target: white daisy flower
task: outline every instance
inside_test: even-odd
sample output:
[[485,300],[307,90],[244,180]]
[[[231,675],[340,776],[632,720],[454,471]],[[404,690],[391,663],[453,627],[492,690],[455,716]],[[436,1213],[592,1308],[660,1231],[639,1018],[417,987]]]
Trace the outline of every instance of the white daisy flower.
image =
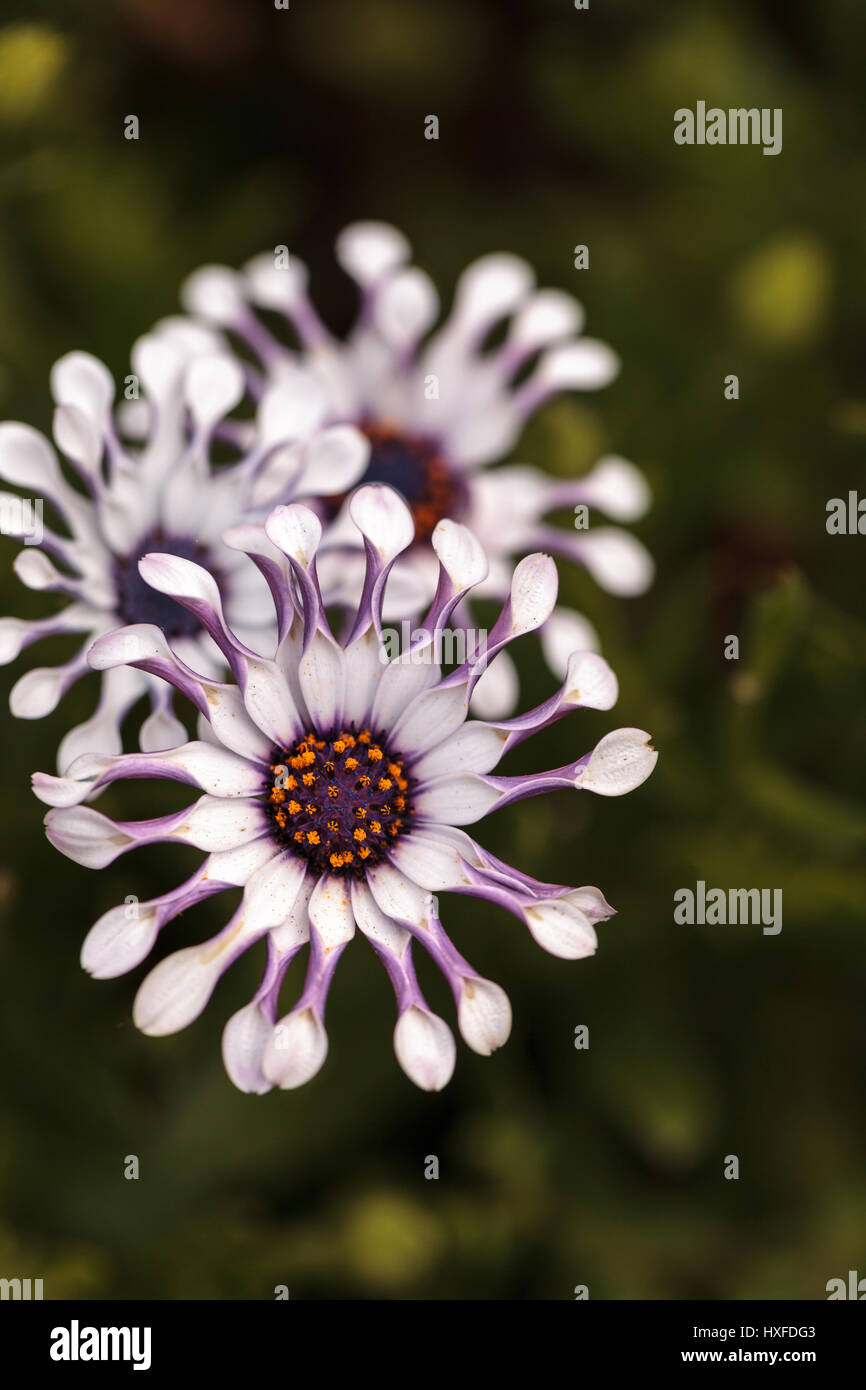
[[[568,530],[544,524],[545,515],[560,507],[594,507],[616,523],[637,520],[649,506],[649,490],[641,471],[621,457],[604,457],[588,475],[566,482],[524,465],[488,469],[508,454],[532,413],[556,392],[603,388],[617,375],[616,354],[602,342],[582,336],[583,308],[570,294],[536,287],[530,265],[510,254],[487,255],[468,267],[460,278],[450,316],[434,332],[440,301],[430,277],[409,262],[410,246],[399,230],[378,222],[363,222],[347,227],[337,240],[337,260],[359,285],[362,308],[346,341],[336,340],[321,321],[308,295],[306,269],[297,259],[265,254],[237,272],[221,266],[205,266],[188,279],[181,291],[186,308],[198,319],[244,343],[262,367],[263,380],[306,380],[321,422],[352,422],[364,431],[372,446],[364,482],[383,482],[399,490],[412,509],[417,544],[396,569],[389,600],[395,617],[419,610],[429,601],[437,570],[426,542],[442,517],[456,518],[474,530],[490,557],[490,571],[475,595],[504,599],[514,558],[542,547],[584,566],[598,583],[617,595],[641,594],[650,584],[654,566],[643,544],[617,525]],[[360,557],[350,555],[355,538],[345,507],[326,539],[319,570],[326,596],[350,603],[360,581]],[[544,653],[556,676],[564,676],[568,654],[577,646],[598,649],[598,638],[584,617],[561,607],[546,626]],[[516,673],[505,654],[486,672],[472,707],[492,716],[512,709],[517,693]],[[259,310],[281,315],[297,344],[289,349],[264,325]],[[456,618],[472,628],[474,618],[465,608]],[[486,348],[493,333],[503,338],[497,347]]]
[[[338,425],[313,433],[305,401],[286,382],[259,393],[256,427],[244,451],[234,450],[232,463],[215,464],[211,453],[217,428],[227,437],[239,427],[226,419],[248,392],[245,369],[209,331],[177,319],[136,343],[125,393],[140,395],[114,412],[115,384],[105,365],[85,352],[72,352],[56,362],[51,375],[55,443],[84,486],[71,485],[49,440],[29,426],[11,422],[0,425],[0,479],[28,493],[27,504],[11,493],[0,494],[5,531],[26,542],[15,561],[15,572],[26,586],[63,595],[69,602],[55,616],[29,622],[12,616],[0,620],[0,662],[8,663],[41,637],[70,633],[85,639],[77,653],[62,666],[31,669],[12,687],[10,703],[14,715],[35,720],[51,713],[70,686],[90,671],[85,655],[94,637],[122,625],[150,621],[164,628],[179,655],[203,674],[216,675],[223,669],[221,655],[194,617],[144,583],[137,570],[140,557],[153,550],[166,551],[207,566],[219,585],[231,621],[249,642],[272,643],[272,616],[265,583],[244,558],[221,543],[222,530],[246,516],[261,517],[277,502],[307,493],[311,485],[342,495],[365,470],[370,445],[355,429]],[[120,752],[122,719],[144,693],[153,706],[141,729],[140,746],[149,751],[173,746],[187,736],[171,709],[171,693],[167,685],[131,669],[105,672],[95,715],[65,735],[57,755],[61,772],[80,754]],[[66,535],[35,521],[44,499],[62,522]],[[131,427],[142,439],[134,448],[121,440]]]
[[[101,671],[126,665],[172,683],[198,707],[208,737],[165,752],[79,757],[62,778],[36,773],[33,789],[52,809],[45,818],[48,837],[59,850],[85,867],[100,868],[137,846],[159,842],[191,844],[208,855],[187,883],[148,902],[111,909],[93,926],[83,946],[82,965],[97,978],[117,977],[142,963],[165,926],[192,904],[232,886],[243,886],[243,903],[214,939],[169,954],[147,975],[135,998],[134,1021],[150,1035],[173,1034],[200,1015],[225,969],[257,941],[267,941],[265,973],[254,999],[228,1022],[223,1039],[224,1063],[233,1082],[245,1092],[297,1087],[318,1072],[326,1056],[325,1004],[337,961],[358,928],[379,956],[395,989],[398,1017],[393,1041],[399,1064],[418,1086],[435,1091],[448,1083],[456,1052],[449,1026],[431,1011],[419,988],[411,956],[416,942],[431,955],[453,990],[460,1032],[471,1049],[486,1055],[506,1041],[511,1010],[502,988],[478,975],[449,939],[440,921],[436,894],[451,890],[485,899],[512,911],[544,949],[568,960],[590,955],[596,947],[595,925],[613,913],[598,888],[543,884],[493,857],[463,830],[505,804],[565,787],[616,797],[643,783],[657,761],[646,732],[628,728],[609,733],[589,752],[550,771],[520,776],[497,776],[493,769],[512,747],[579,707],[609,709],[617,699],[617,681],[604,659],[590,652],[574,655],[558,693],[527,714],[500,722],[467,720],[470,696],[487,659],[550,619],[558,581],[551,557],[537,553],[519,562],[485,652],[443,676],[435,658],[435,635],[488,568],[483,550],[467,528],[446,519],[432,533],[440,575],[434,602],[412,649],[389,662],[381,634],[383,592],[393,564],[414,540],[407,505],[390,489],[370,484],[355,492],[349,508],[363,539],[367,568],[353,623],[341,641],[331,633],[316,572],[322,527],[313,511],[299,503],[273,509],[263,529],[247,525],[226,533],[226,542],[255,560],[271,589],[279,640],[273,660],[258,657],[238,640],[226,621],[215,578],[189,557],[154,553],[140,561],[141,576],[161,595],[170,595],[205,626],[231,669],[235,684],[207,680],[186,666],[158,625],[141,623],[98,638],[89,659]],[[107,785],[129,777],[172,778],[200,789],[201,797],[183,811],[143,822],[115,822],[86,804]],[[306,975],[291,1009],[279,1019],[279,997],[287,968],[307,946]]]

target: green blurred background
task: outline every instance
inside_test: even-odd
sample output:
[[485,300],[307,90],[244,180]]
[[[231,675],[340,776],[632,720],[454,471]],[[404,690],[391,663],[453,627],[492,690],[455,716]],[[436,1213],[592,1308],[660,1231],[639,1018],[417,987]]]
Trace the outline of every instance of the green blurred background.
[[[152,897],[190,872],[194,853],[148,850],[95,875],[49,849],[27,775],[52,766],[60,735],[91,708],[95,687],[81,687],[42,723],[4,721],[1,873],[0,1275],[44,1277],[46,1297],[267,1298],[283,1283],[295,1298],[569,1298],[584,1283],[593,1299],[824,1298],[826,1280],[866,1266],[864,1115],[866,624],[862,538],[826,535],[826,501],[861,485],[866,437],[866,106],[861,93],[866,11],[860,0],[595,1],[581,14],[566,0],[468,0],[440,6],[396,0],[291,0],[290,11],[234,0],[6,0],[0,32],[0,415],[49,426],[49,365],[73,346],[96,352],[122,377],[132,339],[175,306],[179,280],[209,259],[233,264],[282,242],[310,263],[317,300],[337,329],[350,322],[352,289],[332,260],[334,234],[359,216],[398,222],[447,300],[461,266],[487,250],[511,249],[533,262],[541,283],[573,290],[587,306],[589,332],[616,346],[624,371],[608,391],[556,403],[531,425],[513,457],[571,475],[609,449],[636,460],[651,477],[656,505],[638,529],[660,566],[654,590],[637,602],[608,599],[580,574],[562,570],[563,593],[597,624],[623,690],[613,722],[650,729],[662,756],[651,782],[622,801],[561,795],[502,812],[480,834],[490,849],[544,879],[598,884],[617,908],[593,960],[568,964],[544,955],[506,913],[447,897],[441,909],[461,951],[512,995],[516,1026],[505,1051],[483,1060],[461,1046],[452,1085],[432,1098],[406,1081],[391,1053],[392,993],[362,941],[349,948],[331,994],[329,1063],[303,1091],[244,1097],[225,1078],[218,1049],[222,1024],[258,983],[259,952],[229,972],[202,1020],[174,1039],[144,1040],[130,1023],[135,978],[96,984],[78,969],[78,948],[90,922],[129,893]],[[678,147],[673,140],[673,110],[696,103],[784,108],[784,149]],[[675,926],[672,893],[702,878],[711,886],[783,888],[784,928]],[[588,712],[534,743],[538,766],[584,751],[613,718]],[[171,947],[211,935],[228,915],[219,899],[174,925]],[[2,564],[3,611],[37,615],[50,605],[12,579],[10,544]],[[518,652],[528,703],[552,688],[530,640]],[[422,970],[433,1006],[452,1017],[443,989]],[[590,270],[573,270],[574,244],[589,244]],[[140,141],[122,139],[126,114],[140,115]],[[723,660],[725,635],[740,636],[740,662]],[[738,373],[740,401],[723,399],[723,378]],[[442,122],[439,142],[422,138],[428,113]],[[740,1156],[740,1180],[724,1180],[726,1154]],[[425,1156],[439,1156],[440,1181],[424,1181]],[[589,1025],[590,1050],[574,1050],[576,1025]],[[128,1154],[140,1157],[140,1181],[123,1179]]]

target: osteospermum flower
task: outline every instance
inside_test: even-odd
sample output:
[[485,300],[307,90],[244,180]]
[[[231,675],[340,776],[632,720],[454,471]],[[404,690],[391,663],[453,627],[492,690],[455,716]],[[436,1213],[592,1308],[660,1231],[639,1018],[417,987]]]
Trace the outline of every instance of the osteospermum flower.
[[[76,654],[62,666],[31,669],[13,687],[10,699],[12,714],[33,720],[51,713],[70,686],[90,670],[85,656],[94,637],[122,625],[150,621],[163,628],[180,656],[205,675],[222,671],[221,654],[193,616],[143,582],[137,569],[140,556],[157,549],[206,565],[220,586],[230,620],[247,641],[272,646],[273,621],[265,583],[241,555],[221,543],[223,529],[248,514],[261,518],[274,503],[316,489],[341,494],[364,470],[370,447],[358,431],[341,425],[313,433],[306,404],[285,382],[262,394],[250,445],[230,462],[213,464],[212,447],[216,429],[232,430],[227,418],[247,392],[246,372],[208,331],[178,320],[139,340],[132,353],[134,407],[143,440],[134,447],[123,444],[113,406],[116,385],[104,364],[88,354],[74,351],[56,362],[51,375],[55,442],[84,486],[75,488],[60,468],[53,445],[39,432],[21,423],[0,424],[0,478],[29,494],[26,505],[10,493],[0,494],[5,530],[26,541],[15,562],[16,575],[30,588],[62,594],[70,602],[54,616],[38,620],[0,619],[0,662],[8,663],[39,638],[74,633],[85,639]],[[57,755],[61,771],[82,752],[119,752],[122,720],[141,695],[150,695],[152,710],[141,728],[140,747],[150,750],[172,746],[187,735],[171,710],[169,686],[135,670],[106,671],[95,716],[68,732]],[[36,509],[46,499],[68,534],[37,524]]]
[[[337,239],[337,260],[360,286],[361,313],[344,342],[334,338],[318,316],[307,292],[307,274],[300,261],[260,255],[238,273],[222,266],[206,266],[185,282],[184,305],[202,321],[232,334],[256,354],[267,380],[304,381],[321,422],[352,422],[364,431],[372,447],[364,482],[380,481],[398,489],[412,508],[416,544],[397,568],[391,590],[395,616],[418,610],[430,600],[437,573],[426,542],[442,517],[455,518],[471,527],[488,552],[491,570],[475,595],[502,599],[507,592],[514,557],[543,547],[584,566],[601,586],[621,596],[642,593],[652,580],[653,564],[643,544],[616,525],[567,530],[543,521],[552,510],[584,504],[621,523],[640,518],[650,502],[644,475],[622,457],[605,456],[589,474],[568,482],[520,465],[487,470],[510,451],[529,416],[556,392],[602,388],[616,376],[619,361],[608,345],[580,335],[584,317],[580,304],[565,292],[535,288],[533,271],[523,260],[508,254],[487,255],[468,267],[460,278],[451,315],[430,335],[439,313],[438,292],[425,272],[408,264],[411,248],[401,233],[389,225],[367,222],[350,225]],[[353,545],[354,537],[345,509],[327,538],[332,560],[321,557],[320,576],[326,595],[353,599],[361,576],[342,547]],[[544,628],[544,653],[555,675],[562,676],[572,649],[597,646],[597,636],[583,617],[561,607]],[[513,709],[517,694],[516,672],[505,654],[487,672],[474,700],[478,713],[497,714]],[[264,326],[258,308],[282,314],[296,340],[297,350],[287,348]],[[455,616],[470,627],[475,621],[465,607]],[[489,351],[486,345],[494,332],[504,340]]]
[[[480,977],[446,936],[433,894],[447,889],[487,899],[513,912],[546,950],[569,959],[587,955],[596,948],[595,925],[613,912],[598,889],[543,884],[494,858],[459,827],[477,822],[497,807],[561,787],[619,796],[646,779],[657,759],[643,731],[619,728],[586,754],[546,773],[498,776],[492,770],[510,748],[578,707],[609,708],[617,696],[616,680],[601,656],[577,654],[558,693],[524,716],[498,723],[467,720],[469,699],[487,658],[550,617],[558,585],[553,560],[538,553],[520,562],[485,653],[441,676],[433,640],[468,589],[486,575],[485,555],[469,531],[447,520],[438,524],[432,538],[441,571],[434,604],[410,651],[389,662],[380,635],[382,596],[394,560],[413,540],[411,516],[395,493],[376,485],[359,488],[349,505],[366,547],[366,575],[354,623],[342,642],[330,632],[315,569],[322,527],[313,512],[298,504],[275,508],[262,530],[248,525],[226,535],[257,562],[271,587],[280,636],[273,661],[259,657],[240,643],[226,622],[213,576],[188,558],[156,554],[141,560],[142,575],[160,594],[171,595],[205,626],[233,671],[236,685],[203,679],[180,661],[158,626],[136,625],[97,640],[90,659],[99,670],[125,663],[171,682],[195,704],[209,729],[209,739],[159,753],[80,757],[62,778],[36,774],[34,789],[52,807],[45,824],[52,844],[80,864],[99,869],[138,845],[178,841],[208,853],[189,881],[130,912],[127,904],[110,910],[93,926],[83,946],[83,966],[99,978],[121,975],[145,959],[162,929],[190,905],[231,886],[243,886],[243,903],[214,939],[169,954],[145,978],[135,999],[134,1021],[148,1035],[171,1034],[197,1018],[225,969],[261,938],[268,940],[264,977],[253,1001],[230,1019],[223,1038],[224,1065],[238,1088],[255,1092],[299,1086],[319,1070],[327,1053],[324,1004],[343,948],[359,928],[380,957],[396,993],[398,1018],[393,1042],[400,1065],[421,1088],[439,1089],[452,1074],[456,1052],[449,1026],[428,1008],[415,977],[411,950],[419,942],[442,970],[455,996],[460,1031],[471,1049],[486,1055],[507,1040],[511,1008],[500,986]],[[185,810],[154,820],[118,823],[83,804],[119,778],[169,777],[196,786],[204,794]],[[278,999],[288,965],[308,946],[306,977],[291,1010],[277,1023]]]

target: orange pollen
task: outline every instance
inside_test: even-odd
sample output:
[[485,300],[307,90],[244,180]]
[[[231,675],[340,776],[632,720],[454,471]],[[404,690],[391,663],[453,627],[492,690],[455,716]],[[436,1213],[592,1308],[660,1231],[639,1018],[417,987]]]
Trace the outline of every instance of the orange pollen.
[[[276,745],[271,755],[270,774],[263,790],[263,800],[275,836],[316,871],[361,879],[384,858],[403,821],[395,821],[393,809],[404,810],[406,798],[395,808],[397,784],[407,788],[415,784],[403,776],[403,760],[389,751],[385,734],[376,734],[369,728],[358,730],[337,730],[321,739],[313,730],[290,747]],[[366,748],[370,772],[365,770],[359,749]]]

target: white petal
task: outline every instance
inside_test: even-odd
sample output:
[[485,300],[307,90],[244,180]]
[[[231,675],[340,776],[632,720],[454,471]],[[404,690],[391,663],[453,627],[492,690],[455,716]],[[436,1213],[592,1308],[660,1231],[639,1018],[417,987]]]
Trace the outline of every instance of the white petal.
[[371,285],[407,260],[411,251],[408,240],[395,228],[383,222],[367,221],[350,224],[339,235],[336,245],[336,257],[339,264],[363,286]]
[[352,906],[357,925],[366,937],[375,942],[391,954],[398,957],[402,956],[411,939],[411,933],[383,913],[366,884],[363,880],[353,880],[351,884]]
[[506,994],[499,986],[488,980],[473,978],[464,980],[461,1000],[458,1007],[458,1021],[461,1034],[468,1046],[479,1055],[487,1056],[507,1041],[511,1031],[512,1017],[510,1002]]
[[386,917],[427,929],[427,911],[430,901],[430,893],[421,889],[387,862],[379,865],[368,873],[367,881],[376,903]]
[[295,484],[296,494],[318,494],[326,496],[346,492],[357,483],[366,469],[370,453],[370,442],[354,426],[338,425],[318,431],[302,450],[303,470]]
[[200,430],[208,431],[232,411],[244,396],[246,388],[244,373],[239,363],[226,355],[198,357],[188,368],[185,384],[185,396],[194,419]]
[[171,835],[196,848],[210,852],[230,850],[262,834],[267,827],[266,815],[258,800],[239,798],[228,799],[205,795],[188,810],[182,823]]
[[326,730],[340,721],[343,704],[345,680],[343,649],[322,633],[316,633],[298,665],[298,676],[305,705],[318,729]]
[[299,483],[304,471],[303,456],[303,445],[298,441],[275,445],[269,445],[248,486],[247,504],[251,508],[272,506],[296,495],[299,490]]
[[[238,729],[233,737],[246,740],[243,745],[226,736],[225,721],[217,722],[217,712],[212,708],[211,712],[214,727],[222,741],[245,757],[261,759],[263,752],[261,743],[247,744],[246,737],[251,729],[262,734],[272,743],[288,744],[298,736],[300,725],[296,704],[285,675],[270,659],[249,656],[245,661],[243,708],[246,713],[249,730]],[[255,748],[255,753],[251,755],[250,746]]]
[[152,624],[136,624],[107,633],[100,637],[89,650],[88,660],[94,670],[103,670],[138,660],[155,659],[173,660],[172,653],[161,630]]
[[569,658],[575,651],[599,651],[600,645],[598,635],[593,627],[581,614],[564,607],[557,607],[541,629],[540,638],[546,663],[555,676],[564,680],[568,667]]
[[580,789],[586,789],[605,796],[618,796],[627,793],[643,783],[654,769],[658,756],[657,752],[650,744],[650,734],[635,728],[622,728],[605,735],[594,750],[587,765],[578,771],[574,784]]
[[443,778],[427,785],[415,794],[415,806],[418,813],[429,819],[453,826],[472,824],[483,818],[497,804],[501,793],[478,778],[470,775]]
[[199,355],[219,353],[224,350],[224,340],[220,334],[212,329],[181,315],[164,317],[156,323],[153,330],[161,340],[175,349],[183,359],[187,361]]
[[222,605],[218,585],[209,572],[194,562],[176,554],[154,552],[142,557],[138,565],[140,575],[149,586],[170,597],[185,597],[202,601],[219,611]]
[[262,1060],[265,1047],[274,1028],[258,1004],[251,1003],[232,1016],[226,1024],[222,1038],[222,1053],[225,1069],[231,1081],[241,1091],[254,1094],[263,1094],[271,1088],[271,1084],[264,1075],[262,1068]]
[[45,818],[45,826],[48,839],[57,849],[75,862],[89,868],[102,868],[114,861],[132,841],[132,837],[118,829],[112,821],[92,808],[78,806],[49,811]]
[[25,674],[15,683],[10,693],[10,710],[17,718],[30,719],[43,718],[54,710],[62,697],[66,688],[68,672],[66,667],[53,667],[35,668]]
[[654,565],[648,551],[635,537],[614,527],[602,527],[589,530],[580,539],[580,558],[595,580],[610,593],[620,596],[634,596],[645,592],[652,582],[654,574]]
[[160,708],[151,712],[142,724],[139,736],[139,746],[143,752],[155,752],[174,748],[186,742],[188,737],[184,724],[167,708]]
[[368,725],[380,680],[386,669],[380,661],[381,646],[374,628],[370,627],[344,650],[344,664],[345,684],[343,717],[346,722],[354,721],[359,727]]
[[521,552],[526,549],[526,538],[538,521],[550,508],[551,480],[537,469],[524,465],[508,465],[474,475],[469,481],[471,507],[469,523],[475,525],[484,543],[500,554],[510,551]]
[[55,363],[51,370],[50,381],[52,396],[58,406],[75,406],[100,429],[111,409],[115,393],[115,383],[108,369],[100,360],[85,352],[74,351],[66,354]]
[[422,1089],[428,1091],[439,1091],[447,1084],[453,1074],[456,1057],[456,1046],[450,1029],[442,1019],[426,1010],[413,1005],[401,1015],[394,1032],[394,1048],[398,1062],[409,1078]]
[[56,492],[61,481],[55,453],[50,443],[42,434],[28,426],[14,422],[0,424],[0,477],[11,484],[36,494]]
[[0,665],[5,665],[15,660],[24,648],[25,642],[31,630],[31,621],[10,617],[0,618]]
[[448,519],[443,519],[437,525],[432,536],[432,545],[443,567],[449,576],[456,590],[466,590],[481,582],[487,577],[489,566],[485,551],[472,532],[466,527]]
[[[465,412],[443,432],[449,456],[464,473],[476,469],[501,457],[509,452],[520,430],[521,418],[511,396],[503,394],[500,398]],[[456,371],[450,391],[456,396],[461,392],[460,374]]]
[[322,527],[318,517],[310,508],[299,503],[275,507],[265,521],[265,531],[268,538],[282,553],[296,560],[305,569],[309,568],[321,541]]
[[142,336],[134,343],[131,352],[131,364],[143,387],[147,397],[158,403],[164,403],[178,390],[185,359],[178,346],[152,333]]
[[27,587],[35,591],[49,590],[64,583],[65,577],[42,551],[34,547],[30,547],[19,552],[13,563],[14,572],[20,581]]
[[455,733],[465,721],[467,710],[467,693],[464,683],[448,687],[432,689],[419,695],[395,724],[392,730],[394,745],[407,754],[420,754],[438,746]]
[[306,266],[294,256],[290,256],[288,265],[277,268],[273,253],[263,253],[244,265],[243,270],[252,298],[264,307],[276,310],[285,310],[291,308],[304,296],[308,277]]
[[593,923],[605,921],[616,915],[615,909],[610,906],[599,889],[588,885],[571,890],[563,899],[577,908]]
[[325,390],[309,371],[296,367],[283,369],[277,379],[265,391],[259,404],[257,415],[258,444],[263,447],[274,444],[305,438],[314,433],[323,424],[327,405]]
[[[385,646],[377,643],[380,671],[371,718],[372,727],[392,730],[401,715],[416,697],[438,682],[441,670],[435,659],[435,651],[430,645],[419,647],[412,653],[412,659],[403,659],[405,653],[386,664],[383,660],[388,654]],[[382,636],[395,642],[400,640],[401,634],[394,629],[384,628]]]
[[280,956],[288,952],[293,952],[310,941],[310,922],[308,912],[308,907],[311,895],[317,881],[313,875],[305,874],[291,909],[283,922],[271,929],[269,934],[270,942]]
[[541,358],[538,367],[527,384],[530,389],[539,388],[546,393],[571,389],[599,389],[609,384],[618,374],[620,362],[615,352],[604,343],[588,338],[582,338],[575,342],[552,349]]
[[308,907],[309,918],[326,952],[345,945],[355,934],[355,919],[352,911],[350,887],[344,879],[329,875],[322,875],[312,893]]
[[618,456],[606,456],[599,460],[595,467],[581,480],[582,500],[598,508],[616,521],[633,521],[644,515],[651,503],[651,494],[644,475],[635,465]]
[[266,835],[233,849],[212,854],[207,862],[209,875],[213,881],[234,886],[245,886],[257,871],[272,860],[276,853],[273,841],[270,836]]
[[186,309],[212,323],[221,326],[230,326],[242,316],[244,309],[243,280],[235,271],[221,265],[209,265],[199,269],[186,279],[181,287],[180,294],[181,301]]
[[519,688],[517,671],[514,663],[507,651],[501,651],[484,671],[474,688],[471,699],[471,709],[473,714],[481,719],[495,720],[505,718],[511,714],[517,703]]
[[534,630],[545,622],[554,608],[558,585],[556,566],[550,556],[537,552],[522,559],[515,569],[511,584],[512,632],[523,633]]
[[404,500],[392,489],[381,484],[369,484],[358,489],[353,495],[349,503],[350,514],[356,526],[378,551],[384,562],[388,562],[410,545],[414,538],[414,525],[410,511]]
[[150,952],[158,936],[157,910],[135,903],[119,905],[109,910],[92,926],[85,939],[81,953],[81,964],[89,974],[98,979],[114,978],[128,972],[140,964]]
[[89,795],[96,780],[111,763],[111,756],[101,756],[89,753],[80,756],[70,765],[73,769],[73,775],[55,776],[38,772],[32,774],[31,783],[35,795],[45,804],[55,807],[77,806]]
[[264,931],[280,926],[292,912],[306,873],[305,861],[291,854],[276,854],[251,876],[244,890],[242,926],[244,936],[260,936]]
[[563,703],[599,710],[610,710],[616,702],[619,694],[617,678],[604,658],[593,652],[575,652],[569,660],[567,671],[567,687]]
[[148,1036],[165,1036],[183,1029],[196,1019],[204,1009],[224,968],[221,954],[214,955],[210,950],[212,943],[181,949],[162,960],[147,976],[138,990],[133,1007],[133,1018],[136,1026]]
[[412,267],[394,274],[384,285],[375,300],[373,317],[376,327],[388,343],[397,350],[412,346],[429,328],[437,317],[439,305],[437,292],[429,277],[419,269]]
[[292,1089],[304,1084],[319,1071],[327,1056],[328,1040],[324,1026],[310,1008],[288,1014],[272,1031],[263,1056],[263,1071],[268,1080],[284,1089]]
[[523,307],[515,317],[509,337],[511,343],[527,352],[532,352],[558,340],[579,333],[583,325],[585,315],[581,305],[567,293],[554,290],[541,290]]
[[440,840],[426,837],[421,830],[414,830],[411,834],[399,840],[392,849],[390,857],[398,869],[421,888],[434,892],[470,883],[471,879],[463,864],[456,848]]
[[597,946],[597,938],[592,924],[579,908],[563,900],[541,902],[523,910],[530,932],[538,944],[551,954],[563,959],[579,959],[593,954]]
[[495,767],[501,756],[508,734],[478,721],[468,721],[443,745],[435,749],[413,764],[411,770],[413,777],[420,781],[460,773],[488,773]]
[[66,457],[73,460],[89,473],[96,473],[101,459],[103,438],[94,421],[77,406],[71,404],[57,407],[53,417],[53,432],[56,443]]
[[472,263],[463,273],[457,285],[455,318],[459,321],[461,331],[471,333],[517,308],[531,289],[534,282],[533,272],[526,262],[508,253],[486,255]]
[[[281,696],[278,687],[275,700],[265,701],[263,688],[253,680],[244,697],[236,687],[230,686],[223,690],[209,684],[203,687],[208,702],[211,727],[218,740],[227,748],[254,762],[270,763],[273,736],[267,736],[251,716],[255,715],[265,721],[272,714],[277,713],[284,717],[293,706],[289,696]],[[264,707],[261,711],[249,708],[245,701],[248,697],[251,705],[257,695]]]

